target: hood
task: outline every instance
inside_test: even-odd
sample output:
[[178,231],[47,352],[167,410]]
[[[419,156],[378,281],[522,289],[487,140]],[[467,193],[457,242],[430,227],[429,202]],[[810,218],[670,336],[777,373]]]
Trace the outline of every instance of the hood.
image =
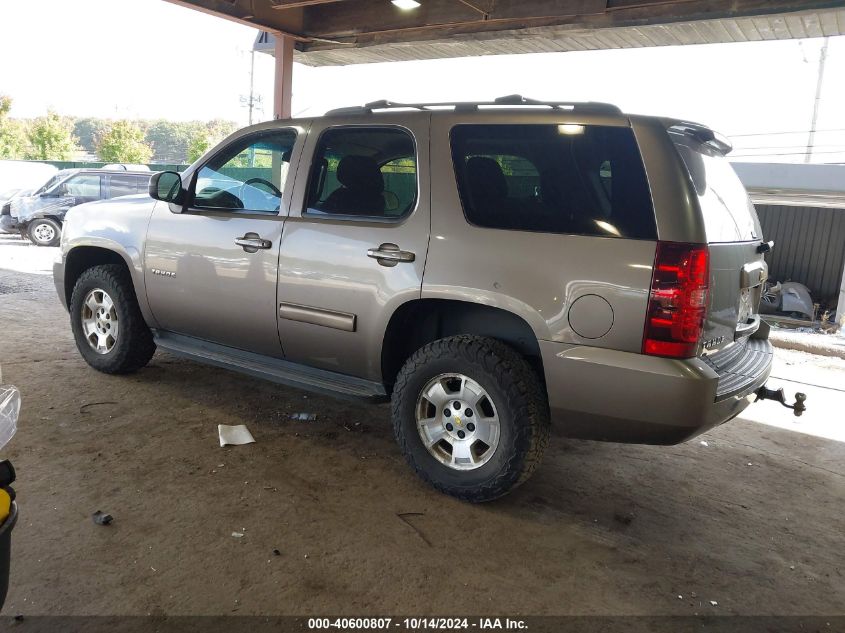
[[76,218],[84,218],[89,220],[95,218],[115,218],[115,224],[119,223],[119,216],[123,213],[139,210],[143,210],[146,206],[150,211],[156,202],[146,194],[135,194],[112,199],[99,200],[80,204],[69,209],[65,218],[66,223]]
[[10,203],[10,209],[11,215],[21,221],[26,221],[36,217],[42,217],[53,214],[58,214],[68,207],[68,198],[51,198],[39,196],[20,196],[22,197],[13,198]]

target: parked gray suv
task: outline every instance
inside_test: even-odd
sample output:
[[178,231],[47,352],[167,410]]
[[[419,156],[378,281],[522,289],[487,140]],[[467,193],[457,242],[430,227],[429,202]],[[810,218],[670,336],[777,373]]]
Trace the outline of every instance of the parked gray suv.
[[761,392],[771,368],[772,350],[757,310],[767,271],[759,222],[742,186],[725,157],[731,146],[705,126],[671,119],[628,115],[607,104],[537,102],[514,96],[488,103],[407,105],[382,102],[334,111],[321,118],[277,121],[243,129],[215,147],[182,174],[166,172],[152,176],[150,195],[75,207],[69,212],[54,273],[58,295],[68,308],[78,349],[90,366],[107,373],[127,373],[145,366],[157,347],[182,356],[297,387],[372,401],[391,401],[395,436],[411,467],[439,490],[473,502],[494,499],[524,481],[538,465],[554,423],[565,436],[653,444],[678,443],[737,416]]

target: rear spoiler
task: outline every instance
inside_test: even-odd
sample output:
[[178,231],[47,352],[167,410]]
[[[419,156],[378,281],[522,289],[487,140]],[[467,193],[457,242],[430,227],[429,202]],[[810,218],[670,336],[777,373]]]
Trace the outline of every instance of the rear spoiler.
[[726,155],[732,151],[733,147],[730,141],[724,136],[704,125],[692,122],[666,119],[663,120],[668,132],[683,135],[692,138],[724,155]]

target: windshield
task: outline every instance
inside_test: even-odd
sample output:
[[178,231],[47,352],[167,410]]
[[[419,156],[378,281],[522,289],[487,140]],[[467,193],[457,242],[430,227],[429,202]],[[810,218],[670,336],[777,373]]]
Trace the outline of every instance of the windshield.
[[36,190],[33,195],[39,195],[45,192],[50,189],[63,179],[67,178],[69,174],[65,172],[66,173],[59,172],[48,179],[46,183]]
[[681,134],[670,132],[671,137],[687,169],[703,215],[708,242],[712,243],[746,241],[752,241],[760,238],[760,231],[755,209],[736,173],[725,156],[718,151],[688,136]]

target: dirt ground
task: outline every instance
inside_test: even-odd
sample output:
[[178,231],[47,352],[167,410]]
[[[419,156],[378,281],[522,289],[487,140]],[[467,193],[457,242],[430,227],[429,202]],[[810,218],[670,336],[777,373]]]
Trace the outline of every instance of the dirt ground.
[[[18,434],[2,454],[16,464],[20,519],[14,531],[11,585],[4,614],[38,614],[320,614],[644,614],[845,614],[845,552],[843,533],[845,435],[840,437],[845,401],[845,363],[826,365],[814,379],[806,357],[780,352],[774,374],[820,386],[806,388],[810,410],[799,426],[789,411],[769,402],[757,404],[754,412],[685,444],[667,448],[579,442],[554,436],[543,465],[529,482],[505,499],[485,505],[466,505],[430,490],[409,471],[392,439],[387,407],[352,405],[199,365],[159,352],[147,368],[129,377],[110,377],[91,370],[76,352],[68,323],[47,275],[20,272],[4,262],[52,257],[6,238],[0,244],[0,358],[4,381],[21,387],[24,403]],[[219,448],[216,424],[247,424],[258,442],[247,446]],[[100,509],[116,517],[109,527],[94,525],[90,515]],[[295,412],[317,412],[314,423],[290,420]],[[828,438],[798,431],[829,428]],[[775,427],[752,419],[770,418]]]

